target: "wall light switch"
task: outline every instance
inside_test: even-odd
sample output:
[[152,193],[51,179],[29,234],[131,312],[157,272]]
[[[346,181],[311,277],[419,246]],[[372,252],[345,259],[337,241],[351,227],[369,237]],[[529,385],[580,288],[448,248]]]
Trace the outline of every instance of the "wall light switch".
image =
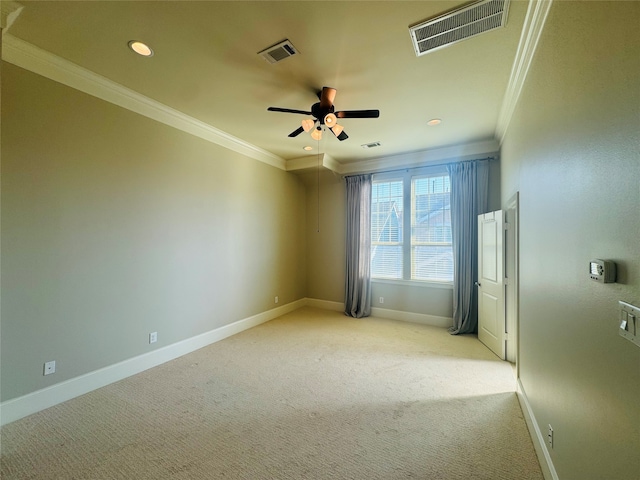
[[619,301],[619,335],[640,347],[640,325],[638,325],[640,317],[640,308],[638,307],[623,301]]
[[637,324],[637,320],[636,316],[632,314],[628,314],[627,317],[627,331],[633,335],[633,336],[637,336],[638,325]]

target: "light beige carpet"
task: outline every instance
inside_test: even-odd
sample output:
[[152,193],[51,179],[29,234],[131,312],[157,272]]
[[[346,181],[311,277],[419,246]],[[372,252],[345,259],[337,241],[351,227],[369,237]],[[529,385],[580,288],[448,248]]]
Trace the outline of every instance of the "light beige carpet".
[[374,318],[356,320],[335,312],[304,308],[158,367],[8,425],[2,429],[1,479],[438,479],[539,480],[543,479],[514,390],[515,386],[511,365],[499,360],[472,336],[451,336],[444,329]]

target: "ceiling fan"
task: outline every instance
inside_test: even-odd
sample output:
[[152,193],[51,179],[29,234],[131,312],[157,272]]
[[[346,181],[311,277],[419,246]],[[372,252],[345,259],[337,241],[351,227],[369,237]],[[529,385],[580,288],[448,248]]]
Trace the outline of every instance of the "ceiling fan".
[[337,123],[337,119],[342,118],[379,118],[379,110],[362,110],[340,111],[335,112],[335,108],[333,104],[336,93],[336,89],[324,86],[318,94],[319,101],[311,106],[311,111],[306,111],[276,107],[269,107],[267,111],[302,114],[303,115],[312,115],[314,119],[306,119],[302,121],[302,125],[287,136],[291,137],[295,137],[304,131],[307,132],[312,131],[310,136],[316,140],[320,140],[322,136],[322,126],[327,126],[340,141],[346,140],[348,136],[344,131],[342,126]]

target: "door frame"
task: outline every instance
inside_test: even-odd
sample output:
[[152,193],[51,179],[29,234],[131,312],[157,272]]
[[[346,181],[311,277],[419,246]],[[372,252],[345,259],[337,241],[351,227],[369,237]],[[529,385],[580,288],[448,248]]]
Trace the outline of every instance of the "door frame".
[[517,375],[519,379],[519,192],[517,192],[505,203],[505,225],[507,225],[505,233],[505,310],[505,324],[507,335],[506,358],[510,363],[515,363]]

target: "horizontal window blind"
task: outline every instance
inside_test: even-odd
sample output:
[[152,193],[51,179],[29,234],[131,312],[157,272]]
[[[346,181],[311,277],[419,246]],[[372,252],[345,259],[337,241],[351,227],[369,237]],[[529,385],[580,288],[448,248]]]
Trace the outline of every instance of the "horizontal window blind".
[[453,261],[450,206],[450,181],[448,175],[433,176],[413,177],[411,181],[412,194],[411,199],[411,278],[416,280],[453,281]]
[[403,179],[396,179],[388,181],[372,183],[371,228],[371,276],[378,278],[403,279],[403,213],[404,209],[403,200]]

